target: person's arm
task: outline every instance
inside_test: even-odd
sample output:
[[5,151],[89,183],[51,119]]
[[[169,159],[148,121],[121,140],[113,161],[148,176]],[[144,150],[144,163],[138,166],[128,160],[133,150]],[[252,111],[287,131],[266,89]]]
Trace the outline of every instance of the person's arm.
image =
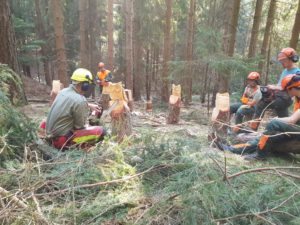
[[281,86],[277,85],[267,85],[268,88],[272,90],[276,90],[281,91],[282,90]]
[[109,72],[105,79],[105,82],[111,82],[113,77],[112,78],[112,74],[113,73]]
[[280,121],[292,124],[296,124],[300,119],[300,110],[298,110],[294,112],[291,116],[282,118],[276,118],[276,120],[280,120]]
[[96,104],[88,103],[88,107],[89,107],[91,111],[95,111],[99,113],[100,111],[101,113],[101,108]]

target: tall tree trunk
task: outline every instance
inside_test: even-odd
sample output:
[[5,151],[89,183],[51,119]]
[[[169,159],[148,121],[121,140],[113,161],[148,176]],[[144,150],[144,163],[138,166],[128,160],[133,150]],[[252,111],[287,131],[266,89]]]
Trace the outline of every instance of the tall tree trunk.
[[263,5],[264,0],[256,0],[256,4],[254,17],[252,29],[250,42],[249,47],[248,58],[255,57],[256,51],[256,47],[258,38],[259,28],[261,20],[261,17]]
[[[147,48],[146,53],[146,82],[145,81],[146,85],[146,100],[149,101],[151,100],[151,87],[150,70],[151,65],[150,58],[150,48]],[[152,61],[154,59],[153,55],[152,57]],[[153,66],[152,69],[154,69]]]
[[1,0],[0,3],[0,63],[7,64],[11,68],[18,74],[20,73],[19,62],[18,64],[17,55],[16,44],[15,35],[14,28],[13,30],[12,18],[8,0]]
[[259,67],[259,72],[262,74],[263,69],[265,64],[265,60],[267,52],[271,34],[272,28],[273,27],[276,10],[276,0],[271,0],[270,3],[267,19],[264,35],[263,41],[261,49],[261,54],[262,58],[259,64],[258,69]]
[[[47,36],[45,30],[44,21],[41,12],[40,4],[40,0],[35,0],[36,19],[37,27],[38,38],[44,41],[48,40],[47,39]],[[45,79],[47,85],[50,86],[52,85],[52,81],[49,70],[49,59],[48,61],[49,48],[47,47],[47,43],[46,43],[41,46],[41,50],[43,66]]]
[[132,38],[133,28],[133,0],[126,0],[125,7],[126,23],[125,27],[126,25],[126,48],[125,53],[126,57],[126,65],[125,84],[127,89],[133,90],[133,46],[132,42],[133,42]]
[[[237,28],[238,20],[240,5],[240,0],[226,0],[225,5],[226,15],[231,19],[225,20],[224,28],[223,43],[223,50],[226,55],[230,57],[232,57],[234,53],[235,42],[236,38],[236,32]],[[224,71],[220,77],[219,85],[219,92],[221,93],[228,92],[229,88],[229,85],[230,71]]]
[[107,36],[108,41],[107,64],[107,68],[111,70],[113,69],[114,61],[114,48],[113,31],[113,2],[112,0],[108,0],[107,3],[108,7],[107,16]]
[[57,61],[58,73],[58,77],[61,82],[66,87],[69,83],[69,79],[67,75],[68,69],[66,54],[65,50],[64,31],[63,27],[64,21],[63,13],[62,10],[61,1],[59,0],[53,0],[51,1],[52,5],[52,10],[54,21],[54,27],[55,37],[56,47]]
[[162,81],[162,87],[161,91],[162,101],[167,102],[168,102],[169,98],[169,89],[168,84],[169,86],[168,77],[169,70],[168,65],[169,60],[170,62],[171,54],[171,28],[172,8],[172,0],[165,0],[166,8],[165,20],[164,31],[164,43],[163,58],[163,62]]
[[79,0],[79,15],[80,33],[80,67],[87,68],[88,68],[89,63],[88,52],[88,38],[89,36],[87,32],[88,32],[87,25],[88,25],[87,20],[87,3],[89,3],[85,0]]
[[87,14],[89,23],[88,21],[89,27],[88,25],[89,31],[88,30],[89,38],[89,70],[93,73],[91,74],[96,74],[97,72],[97,65],[99,61],[100,56],[99,53],[100,52],[97,48],[97,42],[96,37],[99,37],[100,33],[99,24],[98,24],[96,19],[98,15],[98,7],[97,0],[89,0],[88,15]]
[[143,84],[142,75],[142,65],[143,65],[142,61],[143,49],[142,50],[143,45],[140,33],[141,27],[140,23],[141,23],[140,19],[138,15],[138,11],[141,7],[140,3],[143,3],[139,0],[135,0],[134,3],[134,17],[133,21],[134,29],[133,43],[134,51],[133,61],[134,71],[134,81],[133,86],[134,84],[133,92],[133,96],[136,101],[141,99],[141,88],[143,87],[142,82]]
[[292,30],[292,34],[290,42],[290,47],[294,48],[296,51],[299,40],[300,26],[300,0],[298,2],[298,6],[297,13],[296,13],[294,25]]
[[186,50],[185,57],[187,65],[186,66],[186,70],[185,77],[183,77],[184,81],[183,84],[184,92],[183,90],[184,96],[184,100],[185,104],[188,104],[192,99],[192,70],[193,50],[193,42],[194,32],[195,8],[195,4],[196,6],[195,0],[190,0],[190,4],[188,20],[188,28],[187,37]]
[[230,32],[229,45],[227,55],[231,57],[234,55],[235,44],[236,40],[236,34],[238,22],[240,7],[241,0],[233,0],[233,9],[232,14],[230,27],[229,32]]

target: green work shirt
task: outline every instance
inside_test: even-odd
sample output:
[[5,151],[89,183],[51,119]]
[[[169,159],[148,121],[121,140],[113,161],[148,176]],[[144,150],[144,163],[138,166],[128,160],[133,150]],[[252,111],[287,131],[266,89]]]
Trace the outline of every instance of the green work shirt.
[[88,116],[88,104],[86,98],[75,91],[75,87],[71,84],[69,87],[62,90],[57,96],[50,109],[47,119],[46,126],[46,130],[47,138],[50,138],[67,135],[71,131],[84,128],[85,123]]

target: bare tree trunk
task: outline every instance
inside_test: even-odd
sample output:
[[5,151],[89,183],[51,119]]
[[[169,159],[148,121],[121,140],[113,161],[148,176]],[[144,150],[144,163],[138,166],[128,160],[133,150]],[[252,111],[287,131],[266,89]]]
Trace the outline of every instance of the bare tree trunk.
[[[46,41],[47,37],[45,30],[43,18],[41,14],[40,5],[40,0],[35,0],[36,19],[37,27],[37,31],[39,39]],[[49,54],[49,48],[47,47],[47,43],[46,43],[41,46],[41,53],[43,57],[42,59],[43,63],[45,80],[47,85],[51,87],[52,81],[49,70],[49,62],[47,54]]]
[[107,68],[111,70],[113,70],[114,60],[114,48],[113,31],[113,0],[108,0],[107,2],[108,6],[107,19],[107,29],[108,41],[107,64]]
[[125,53],[126,57],[126,68],[125,81],[126,89],[134,90],[133,89],[133,42],[132,36],[133,30],[133,0],[126,0],[125,7],[126,23],[125,21],[126,31],[126,48]]
[[[225,3],[225,8],[227,17],[231,18],[226,20],[225,21],[224,27],[223,44],[223,49],[224,53],[230,57],[232,57],[234,53],[235,42],[236,38],[236,34],[238,18],[240,5],[240,0],[227,0]],[[220,78],[219,88],[219,92],[222,93],[228,92],[229,88],[229,85],[230,71],[224,71],[222,75]]]
[[207,63],[205,67],[204,81],[204,85],[201,93],[201,103],[204,103],[205,101],[205,97],[208,92],[209,92],[208,87],[208,77],[209,63]]
[[170,62],[171,54],[171,27],[172,7],[172,0],[165,0],[166,6],[165,22],[164,33],[164,42],[163,61],[162,81],[161,93],[162,101],[167,102],[168,102],[169,95],[169,91],[168,72],[169,72],[168,65],[169,60]]
[[260,23],[261,21],[261,17],[263,5],[264,0],[256,0],[255,14],[254,15],[253,25],[252,29],[250,42],[249,47],[248,58],[255,57],[256,52],[256,48],[258,36]]
[[142,72],[142,68],[143,62],[142,64],[143,49],[143,45],[140,33],[141,27],[141,22],[138,13],[141,7],[140,3],[142,3],[143,2],[139,0],[135,0],[134,3],[134,24],[133,22],[134,30],[133,42],[134,52],[133,61],[134,71],[133,96],[136,101],[141,99],[141,88],[143,87]]
[[52,10],[54,22],[55,39],[56,45],[57,62],[58,72],[58,77],[61,82],[66,87],[69,83],[69,79],[67,75],[68,69],[66,54],[65,50],[64,31],[63,27],[64,21],[64,19],[60,0],[53,0],[51,1],[52,5]]
[[195,0],[190,0],[190,4],[188,20],[188,30],[187,35],[186,52],[185,56],[186,62],[186,70],[185,77],[181,78],[184,80],[183,84],[184,92],[183,90],[184,96],[184,102],[185,104],[189,104],[192,100],[192,69],[193,51],[193,43],[194,29],[195,7],[196,5]]
[[295,18],[294,26],[293,27],[292,34],[290,42],[290,47],[295,49],[296,51],[299,40],[300,26],[300,0],[298,2],[298,7],[297,12]]
[[88,59],[89,61],[88,54],[88,38],[87,31],[88,33],[87,26],[87,5],[87,1],[85,0],[79,0],[79,15],[80,33],[80,67],[87,68],[88,70]]
[[264,35],[263,41],[261,49],[261,54],[262,58],[261,61],[258,66],[259,70],[259,71],[262,75],[262,73],[265,63],[265,58],[266,56],[269,43],[272,29],[274,22],[275,15],[276,11],[276,0],[271,0],[270,3],[267,19],[266,26],[265,30]]
[[20,73],[19,62],[18,64],[16,45],[15,34],[12,23],[12,18],[8,0],[1,0],[0,3],[0,63],[7,64],[11,68],[18,74]]

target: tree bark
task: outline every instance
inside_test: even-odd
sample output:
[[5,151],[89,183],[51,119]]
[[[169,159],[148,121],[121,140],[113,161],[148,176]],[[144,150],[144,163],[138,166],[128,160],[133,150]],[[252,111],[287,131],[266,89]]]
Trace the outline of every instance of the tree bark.
[[125,83],[126,89],[134,90],[133,89],[133,42],[132,38],[133,28],[133,0],[126,0],[125,7],[125,11],[126,19],[125,24],[126,28],[126,48],[125,52],[126,58],[126,66]]
[[11,68],[18,74],[20,73],[19,62],[18,64],[17,56],[17,52],[15,34],[13,27],[12,20],[12,18],[8,0],[1,0],[0,3],[0,63],[7,64]]
[[295,49],[296,51],[299,40],[300,26],[300,0],[298,2],[298,7],[297,12],[295,17],[295,21],[293,26],[291,39],[290,42],[290,47]]
[[114,61],[114,48],[113,31],[113,0],[108,0],[107,2],[108,6],[107,19],[107,26],[108,44],[108,49],[107,56],[108,54],[107,61],[107,67],[110,71],[111,70],[113,69]]
[[186,52],[185,56],[186,62],[186,70],[185,77],[183,77],[184,81],[183,84],[184,84],[183,88],[184,88],[183,94],[184,92],[184,102],[185,104],[189,104],[192,100],[192,70],[193,50],[193,41],[194,33],[195,7],[196,5],[195,0],[190,0],[190,4],[188,20],[188,30],[187,35]]
[[[41,12],[40,4],[40,0],[35,0],[36,19],[37,27],[38,38],[46,42],[47,38],[47,36],[45,30],[44,21]],[[49,53],[49,48],[47,47],[47,43],[46,43],[41,46],[41,53],[43,58],[42,58],[44,73],[46,84],[49,86],[51,86],[52,82],[51,76],[50,76],[48,55]]]
[[87,1],[85,0],[79,0],[79,15],[80,33],[80,67],[89,69],[88,68],[89,63],[88,52],[88,35],[87,24],[88,26],[87,19]]
[[271,0],[270,3],[267,19],[262,46],[261,49],[261,54],[262,58],[261,61],[258,66],[260,74],[262,74],[263,68],[265,64],[265,60],[267,52],[271,34],[272,28],[273,27],[276,10],[276,0]]
[[261,22],[261,17],[263,5],[264,0],[256,0],[256,4],[254,17],[252,29],[251,34],[250,42],[249,47],[248,58],[255,57],[256,51],[256,47],[258,38],[260,22]]
[[[229,17],[231,19],[228,19],[224,18],[225,23],[224,24],[223,45],[223,50],[226,56],[232,57],[234,53],[235,42],[236,38],[236,33],[238,20],[240,5],[240,0],[227,0],[225,3],[225,9],[226,13],[225,17]],[[229,85],[230,71],[226,70],[228,71],[224,71],[220,77],[219,88],[218,92],[223,93],[228,92],[229,88]]]
[[165,20],[164,31],[164,43],[163,58],[163,62],[162,81],[162,87],[161,91],[162,101],[167,102],[168,102],[169,94],[169,87],[168,77],[169,73],[168,62],[170,61],[171,55],[171,28],[172,8],[172,0],[165,0],[166,8]]
[[134,31],[133,41],[134,53],[133,58],[134,58],[133,62],[134,70],[133,96],[136,101],[141,99],[141,90],[143,86],[142,74],[142,70],[143,60],[142,62],[143,54],[143,44],[141,36],[141,23],[138,12],[141,8],[141,5],[139,5],[143,2],[139,0],[135,0],[134,3],[134,21],[133,19]]
[[58,77],[61,82],[66,87],[67,87],[69,83],[69,79],[67,75],[68,69],[66,54],[65,50],[64,31],[63,27],[64,21],[64,19],[60,0],[53,0],[51,1],[52,5],[52,10],[54,22],[54,29],[55,35],[56,49],[57,59]]

